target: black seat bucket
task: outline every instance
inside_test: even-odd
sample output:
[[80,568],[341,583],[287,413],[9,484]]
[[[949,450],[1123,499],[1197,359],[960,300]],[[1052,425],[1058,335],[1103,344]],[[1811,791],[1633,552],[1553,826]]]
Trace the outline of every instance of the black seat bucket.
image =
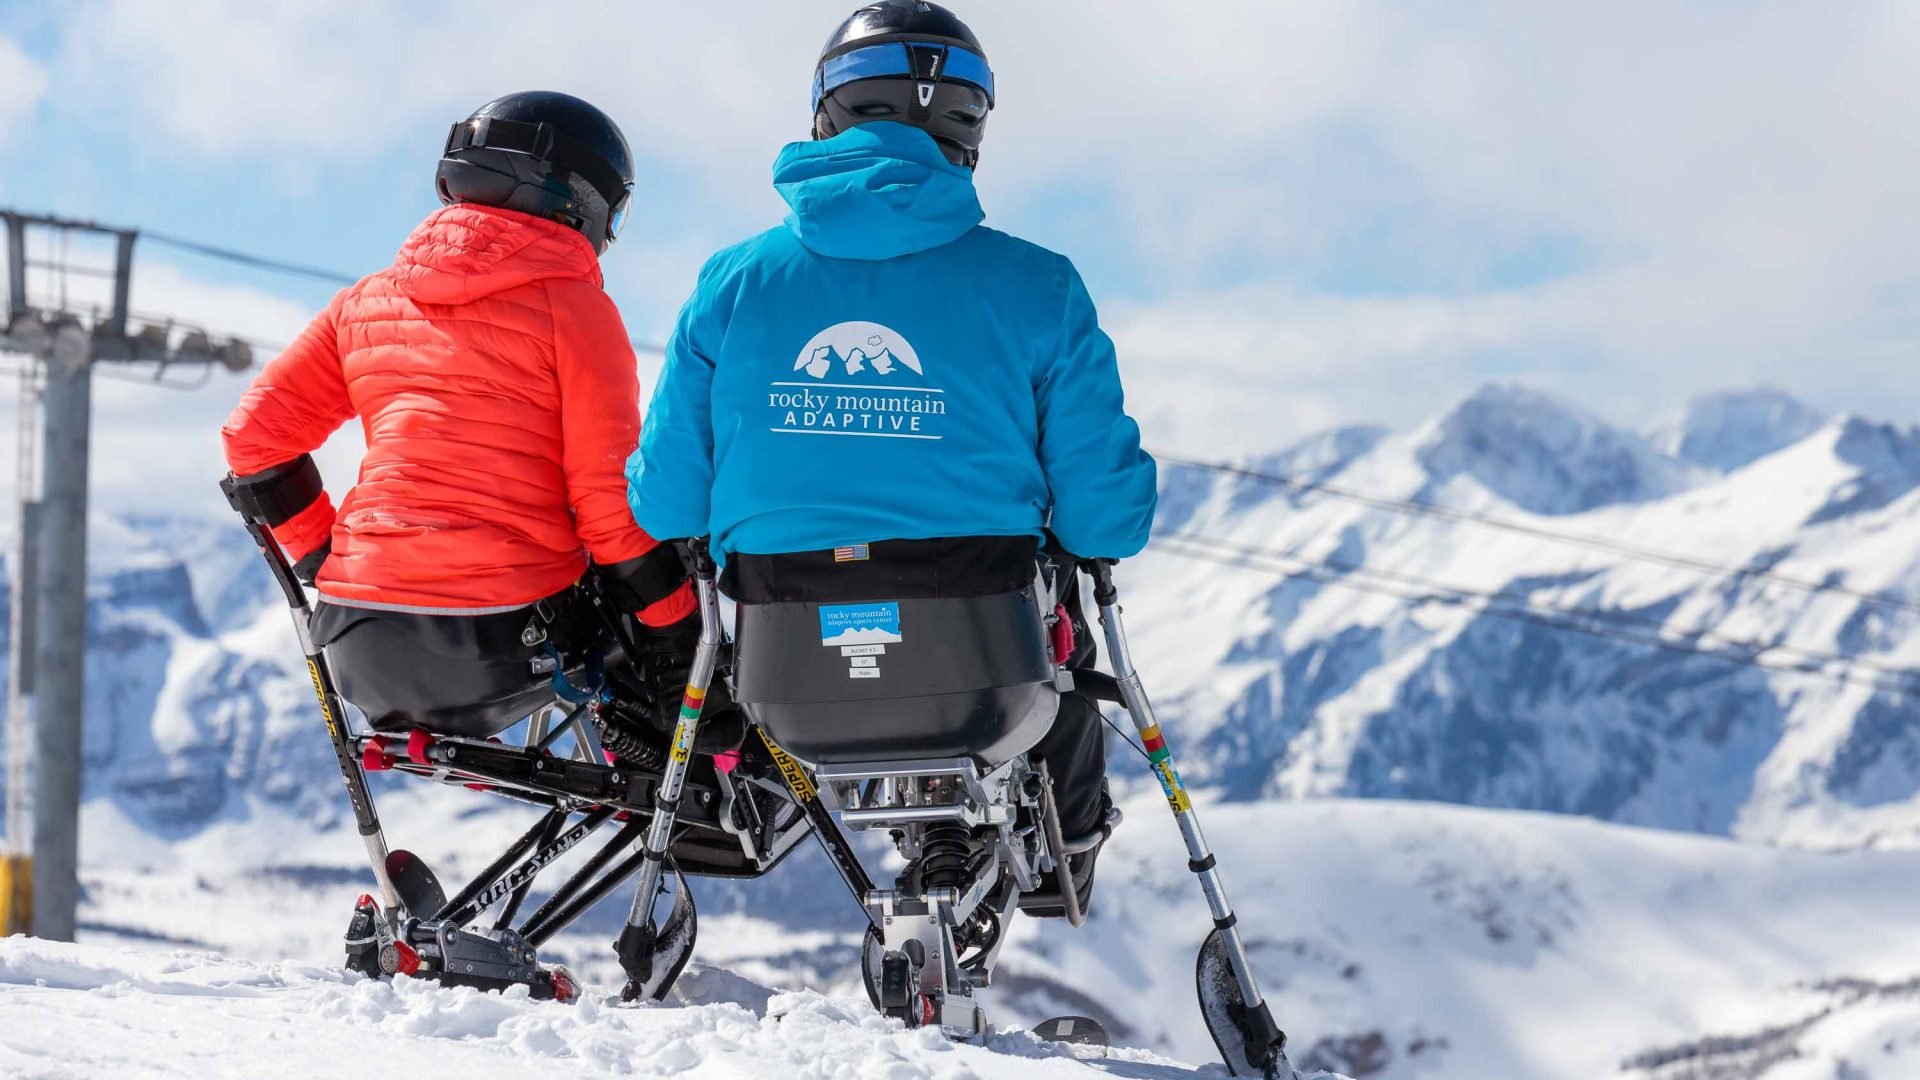
[[488,660],[449,654],[467,651],[436,636],[420,617],[321,604],[312,622],[315,643],[324,648],[341,697],[362,711],[376,729],[387,731],[424,730],[435,734],[482,739],[497,735],[556,700],[551,677],[533,674],[530,652],[526,659]]
[[751,718],[785,751],[809,763],[892,761],[967,756],[991,768],[1027,750],[1049,730],[1058,707],[1054,665],[1031,589],[985,596],[846,603],[739,604],[737,608],[735,692]]

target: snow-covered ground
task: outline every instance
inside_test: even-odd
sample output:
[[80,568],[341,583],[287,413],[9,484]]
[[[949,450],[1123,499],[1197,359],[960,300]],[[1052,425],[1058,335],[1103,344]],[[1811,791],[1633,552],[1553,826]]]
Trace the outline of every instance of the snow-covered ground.
[[493,995],[402,979],[387,984],[302,963],[253,964],[203,953],[53,944],[16,938],[0,941],[0,1075],[23,1079],[205,1080],[295,1077],[370,1078],[457,1076],[500,1079],[695,1076],[715,1080],[1070,1080],[1101,1075],[1154,1080],[1227,1075],[1222,1067],[1195,1068],[1139,1051],[1060,1047],[1018,1031],[994,1036],[986,1047],[954,1044],[932,1030],[909,1031],[876,1015],[862,1001],[769,991],[715,968],[691,972],[675,1002],[660,1006],[621,1007],[605,988],[592,988],[574,1005],[530,1002],[524,991]]
[[[1735,1060],[1713,1040],[1762,1041],[1820,1060],[1850,1060],[1849,1080],[1912,1080],[1901,1058],[1862,1051],[1870,1032],[1920,1031],[1920,935],[1914,934],[1920,852],[1807,853],[1541,814],[1379,801],[1337,800],[1296,804],[1206,804],[1201,812],[1277,1015],[1292,1035],[1294,1064],[1380,1080],[1590,1079],[1604,1076],[1800,1080],[1777,1055],[1766,1069],[1649,1072],[1628,1062]],[[1060,1012],[1086,1012],[1107,1022],[1119,1042],[1194,1063],[1214,1058],[1193,1002],[1192,966],[1207,917],[1162,801],[1146,795],[1126,803],[1127,821],[1102,860],[1099,892],[1086,929],[1019,919],[989,1003],[996,1024],[1023,1027]],[[367,887],[351,835],[300,844],[292,821],[281,843],[242,847],[217,842],[153,848],[153,871],[123,867],[90,875],[83,941],[150,947],[184,943],[260,963],[334,964],[351,899]],[[811,987],[855,1003],[855,907],[810,846],[764,881],[742,885],[695,881],[703,912],[698,959],[783,990]],[[459,836],[439,823],[448,806],[394,802],[388,819],[452,875],[453,850],[465,850],[468,870],[518,825],[477,815],[478,835]],[[609,945],[624,905],[609,903],[551,949],[590,982],[616,983]],[[94,835],[111,835],[111,822],[89,821]]]

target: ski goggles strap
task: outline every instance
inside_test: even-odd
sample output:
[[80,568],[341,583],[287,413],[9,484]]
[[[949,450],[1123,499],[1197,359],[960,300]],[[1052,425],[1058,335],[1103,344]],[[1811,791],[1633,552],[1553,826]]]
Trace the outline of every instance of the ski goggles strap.
[[451,156],[468,148],[483,148],[525,154],[577,174],[585,179],[605,198],[611,211],[621,209],[633,185],[625,180],[589,146],[546,123],[531,123],[501,118],[485,117],[455,123],[450,130],[443,156]]
[[[955,81],[974,85],[987,93],[990,107],[995,99],[994,77],[985,58],[965,48],[931,43],[895,41],[860,48],[823,60],[817,69],[813,87],[812,104],[817,111],[821,99],[839,87],[858,80],[877,78],[916,78],[934,82]],[[915,63],[915,53],[932,56],[931,70],[918,70]]]

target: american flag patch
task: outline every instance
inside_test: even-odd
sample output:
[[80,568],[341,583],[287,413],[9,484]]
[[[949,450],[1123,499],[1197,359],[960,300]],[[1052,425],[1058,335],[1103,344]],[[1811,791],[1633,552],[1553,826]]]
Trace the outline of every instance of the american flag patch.
[[834,551],[834,562],[839,563],[861,561],[867,561],[869,557],[869,547],[866,543],[848,546],[836,547]]

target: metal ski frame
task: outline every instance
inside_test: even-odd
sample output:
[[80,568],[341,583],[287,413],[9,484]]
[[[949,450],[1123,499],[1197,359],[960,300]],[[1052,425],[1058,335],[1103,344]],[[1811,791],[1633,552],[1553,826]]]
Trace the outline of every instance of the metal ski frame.
[[878,929],[878,918],[866,903],[866,897],[874,891],[875,884],[821,798],[817,787],[803,766],[779,747],[757,726],[755,731],[781,774],[789,790],[805,812],[824,851],[847,886],[853,899],[869,922],[869,929]]
[[[570,996],[572,980],[537,969],[532,952],[635,874],[661,863],[644,849],[620,857],[648,827],[666,781],[639,769],[553,756],[548,751],[562,733],[574,731],[582,757],[600,757],[581,705],[556,724],[536,716],[525,747],[427,735],[353,734],[326,658],[308,631],[312,606],[285,553],[231,476],[221,485],[285,596],[382,901],[361,897],[349,935],[349,967],[371,974],[418,973],[489,989],[528,982],[538,997]],[[365,777],[370,766],[471,787],[547,809],[541,819],[453,897],[431,904],[436,910],[409,911],[390,867],[407,853],[390,851]],[[802,790],[774,756],[798,813],[780,815],[749,836],[728,826],[737,790],[716,785],[686,785],[684,755],[678,756],[674,785],[687,804],[679,809],[681,857],[698,873],[720,876],[758,876],[775,866],[825,817],[809,785]],[[512,926],[539,873],[611,820],[623,821],[614,835],[520,924]],[[465,925],[498,903],[500,910],[490,930],[474,930]],[[836,832],[821,837],[831,853],[846,842]],[[691,747],[690,734],[674,746]]]
[[[1208,846],[1130,654],[1110,561],[1085,559],[1080,566],[1094,582],[1094,594],[1115,679],[1179,827],[1190,857],[1188,867],[1198,878],[1213,918],[1214,930],[1200,952],[1198,981],[1202,1008],[1215,1041],[1231,1071],[1238,1075],[1262,1075],[1269,1078],[1292,1077],[1284,1052],[1286,1038],[1259,989],[1237,925],[1237,919],[1226,898],[1215,856]],[[1210,978],[1209,969],[1223,966],[1227,969]],[[1231,1037],[1220,1029],[1224,1025],[1232,1028]],[[1209,993],[1228,995],[1210,1000]]]
[[[978,989],[991,985],[994,966],[1022,896],[1041,885],[1046,844],[1038,824],[1021,825],[1024,815],[1042,815],[1046,779],[1021,757],[985,770],[971,757],[823,764],[816,767],[821,788],[849,828],[890,833],[909,863],[892,888],[867,888],[864,900],[872,921],[862,953],[862,973],[871,1000],[882,1012],[915,1027],[936,1025],[952,1038],[983,1042],[991,1031]],[[928,865],[937,845],[950,856],[963,853],[965,863],[933,874]]]

